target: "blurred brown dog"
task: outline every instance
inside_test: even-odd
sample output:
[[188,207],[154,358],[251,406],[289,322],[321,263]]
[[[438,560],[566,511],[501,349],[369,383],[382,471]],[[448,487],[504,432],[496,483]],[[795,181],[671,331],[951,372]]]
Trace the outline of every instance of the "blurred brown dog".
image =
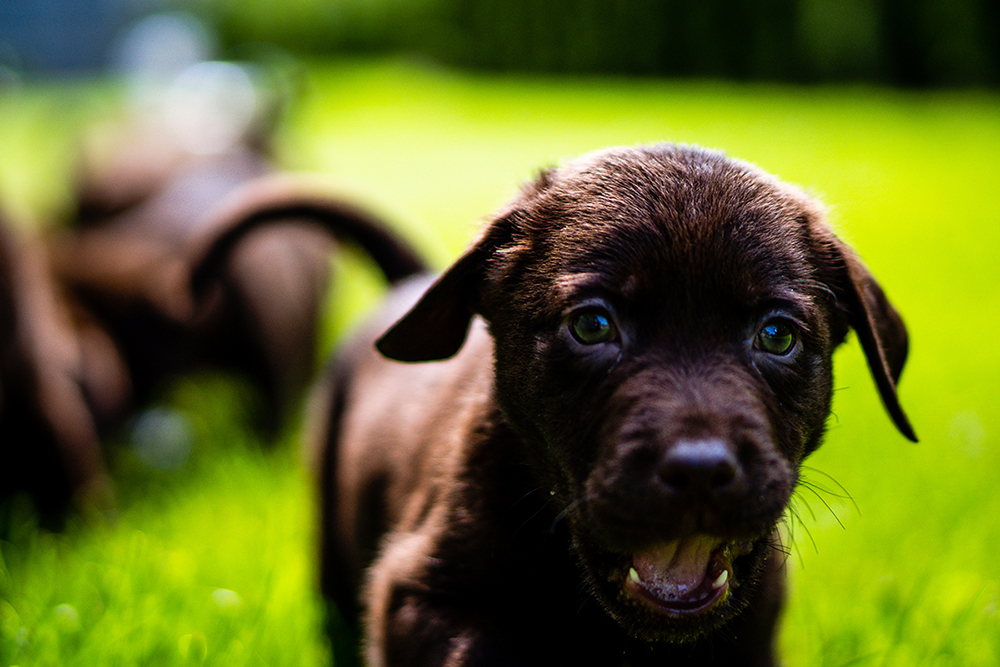
[[219,154],[195,155],[160,147],[140,151],[128,143],[109,164],[86,174],[75,226],[50,239],[53,275],[109,332],[125,361],[131,386],[130,407],[141,407],[178,376],[198,370],[217,369],[234,373],[252,382],[265,400],[260,426],[273,436],[297,408],[303,391],[313,377],[319,314],[328,285],[331,255],[338,241],[360,246],[389,280],[397,280],[424,268],[420,259],[383,221],[357,207],[318,192],[300,178],[275,174],[263,151],[251,144],[238,144]]
[[821,443],[831,402],[831,354],[852,328],[857,332],[885,406],[902,434],[915,438],[894,391],[907,354],[907,331],[872,275],[827,226],[821,204],[750,165],[693,147],[659,146],[601,151],[544,174],[492,220],[476,243],[437,280],[409,283],[394,293],[384,311],[334,362],[322,393],[322,586],[346,618],[360,622],[367,665],[529,666],[574,665],[774,665],[773,638],[783,596],[783,549],[776,531],[798,482],[799,463]]
[[361,208],[320,192],[301,178],[275,174],[262,148],[248,141],[212,155],[194,155],[152,133],[138,139],[127,132],[108,164],[85,170],[74,223],[43,238],[20,238],[0,229],[0,256],[5,283],[0,286],[0,332],[6,345],[0,375],[5,472],[0,477],[0,497],[22,489],[30,493],[49,525],[57,525],[71,497],[87,508],[109,509],[112,493],[99,441],[118,430],[181,375],[208,369],[227,371],[249,381],[263,396],[259,427],[273,437],[298,409],[303,392],[315,374],[316,338],[335,246],[342,243],[358,246],[392,282],[425,269],[419,257],[385,222]]

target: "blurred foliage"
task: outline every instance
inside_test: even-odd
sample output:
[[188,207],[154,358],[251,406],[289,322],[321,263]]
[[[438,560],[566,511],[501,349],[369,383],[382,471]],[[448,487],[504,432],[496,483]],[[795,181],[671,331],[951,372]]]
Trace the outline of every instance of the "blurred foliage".
[[179,0],[185,8],[206,19],[217,30],[224,45],[232,47],[249,44],[271,44],[301,55],[352,52],[375,52],[401,49],[436,50],[445,38],[439,32],[443,27],[443,16],[446,10],[443,0],[282,0],[279,4],[272,0]]
[[785,81],[873,81],[910,86],[1000,84],[1000,4],[992,0],[652,0],[286,0],[184,0],[195,10],[217,25],[226,45],[269,42],[298,53],[370,52],[403,49],[457,65],[525,71],[714,77]]

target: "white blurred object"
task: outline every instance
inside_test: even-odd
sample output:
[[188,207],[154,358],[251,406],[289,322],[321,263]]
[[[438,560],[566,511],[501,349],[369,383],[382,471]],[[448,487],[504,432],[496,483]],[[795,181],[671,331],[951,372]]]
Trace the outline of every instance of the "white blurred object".
[[205,24],[189,14],[171,11],[146,17],[126,31],[120,39],[114,60],[116,69],[124,75],[130,87],[137,116],[154,120],[182,150],[197,155],[212,155],[225,152],[241,141],[273,110],[262,91],[262,77],[257,68],[243,64],[213,60],[217,41]]
[[164,105],[165,120],[167,127],[185,149],[195,154],[210,154],[221,153],[236,144],[251,128],[258,116],[259,108],[256,88],[245,67],[231,62],[208,61],[195,64],[181,72],[167,90]]

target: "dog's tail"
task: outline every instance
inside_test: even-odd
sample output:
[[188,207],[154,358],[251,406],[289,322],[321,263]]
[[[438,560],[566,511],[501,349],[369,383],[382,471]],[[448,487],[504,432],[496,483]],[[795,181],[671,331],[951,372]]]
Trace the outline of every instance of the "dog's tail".
[[215,214],[216,222],[205,227],[213,232],[198,241],[199,247],[194,249],[190,278],[190,292],[196,301],[205,294],[213,278],[242,239],[257,228],[287,223],[314,225],[330,234],[337,240],[355,244],[371,258],[390,284],[395,284],[415,274],[428,271],[427,265],[420,255],[382,220],[366,210],[344,201],[315,193],[294,178],[286,176],[269,176],[253,180],[242,187]]

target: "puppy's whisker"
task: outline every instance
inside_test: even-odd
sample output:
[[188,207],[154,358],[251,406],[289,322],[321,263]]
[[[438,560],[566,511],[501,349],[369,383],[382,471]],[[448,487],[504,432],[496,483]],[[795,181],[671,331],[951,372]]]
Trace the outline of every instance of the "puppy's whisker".
[[554,534],[558,526],[573,509],[581,503],[581,499],[576,499],[571,502],[561,511],[554,517],[549,530],[549,534]]
[[[817,521],[818,518],[807,498],[798,493],[792,498],[794,501],[803,505],[808,512],[810,516],[813,521]],[[796,514],[796,518],[801,519],[801,515]]]
[[[771,549],[783,555],[782,565],[784,565],[791,556],[791,545],[785,543],[779,531],[775,531],[769,541],[769,545]],[[793,541],[791,534],[789,534],[789,539]]]
[[[809,468],[808,470],[822,475],[835,484],[840,492],[835,492],[810,480],[801,479],[798,488],[808,490],[815,498],[819,500],[842,528],[846,527],[837,512],[825,496],[829,496],[841,501],[849,501],[860,515],[860,509],[853,497],[842,485],[829,475],[813,468]],[[805,497],[800,493],[796,493],[795,498],[809,507],[814,520],[817,518]]]
[[[536,494],[542,492],[546,490],[544,486],[539,486],[530,490],[523,495],[512,504],[515,506],[527,500]],[[551,499],[546,499],[545,505],[549,503]]]
[[[523,521],[520,527],[523,528],[532,522],[548,508],[555,500],[555,496],[546,493],[546,497],[539,507],[528,517]],[[541,492],[546,492],[545,487],[539,486],[526,493],[511,505],[511,510],[519,504],[526,501],[533,496]]]
[[809,466],[802,466],[800,470],[804,473],[817,474],[822,476],[836,487],[837,491],[835,492],[825,487],[821,486],[812,480],[804,479],[800,480],[802,484],[816,491],[821,491],[838,499],[850,501],[855,510],[860,514],[860,509],[852,495],[844,486],[833,477],[827,473],[819,469]]
[[809,497],[799,490],[807,491],[821,503],[841,528],[846,530],[846,525],[825,496],[829,496],[842,501],[850,501],[857,508],[854,499],[846,489],[830,475],[813,467],[802,467],[803,472],[815,473],[827,478],[836,487],[837,491],[832,490],[809,479],[801,478],[795,494],[786,514],[786,524],[789,528],[789,536],[794,541],[794,529],[799,526],[805,533],[813,547],[813,551],[818,551],[818,546],[800,510],[807,511],[811,520],[815,523],[820,519],[813,506],[809,501]]
[[785,525],[789,527],[789,539],[791,543],[788,547],[789,551],[793,548],[797,548],[798,540],[795,539],[795,527],[798,526],[804,531],[809,541],[812,545],[814,552],[818,552],[818,546],[808,527],[797,510],[794,505],[790,505],[785,516]]
[[584,609],[586,605],[595,599],[595,597],[592,591],[586,582],[581,582],[578,591],[579,596],[581,600],[579,605],[577,608],[577,613],[580,614]]
[[816,497],[826,508],[843,530],[847,528],[831,505],[827,502],[819,492],[811,487],[807,486],[805,488],[811,491]]

